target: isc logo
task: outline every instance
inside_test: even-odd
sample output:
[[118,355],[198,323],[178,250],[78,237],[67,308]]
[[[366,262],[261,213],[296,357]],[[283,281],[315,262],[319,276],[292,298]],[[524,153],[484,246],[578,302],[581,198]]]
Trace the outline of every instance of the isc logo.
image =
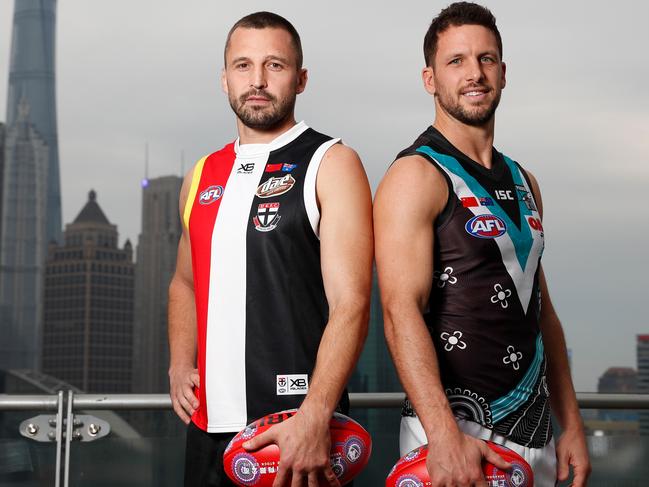
[[214,185],[209,187],[200,193],[199,198],[199,203],[203,205],[207,205],[212,203],[220,199],[223,193],[223,187],[219,185]]
[[478,238],[495,238],[503,235],[506,231],[506,225],[504,221],[495,215],[479,215],[474,217],[466,223],[465,230],[471,235]]

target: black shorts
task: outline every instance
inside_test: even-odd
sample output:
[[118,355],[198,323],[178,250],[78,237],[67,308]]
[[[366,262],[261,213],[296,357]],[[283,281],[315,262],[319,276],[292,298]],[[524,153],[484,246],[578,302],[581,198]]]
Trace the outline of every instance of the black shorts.
[[198,427],[191,421],[187,429],[186,442],[184,487],[237,487],[226,475],[223,466],[223,454],[230,440],[237,433],[207,433]]
[[[232,438],[237,433],[208,433],[197,427],[194,423],[190,421],[187,431],[186,439],[185,470],[184,483],[185,487],[238,487],[226,476],[223,465],[223,456],[225,449]],[[353,487],[353,482],[349,482],[345,487]]]

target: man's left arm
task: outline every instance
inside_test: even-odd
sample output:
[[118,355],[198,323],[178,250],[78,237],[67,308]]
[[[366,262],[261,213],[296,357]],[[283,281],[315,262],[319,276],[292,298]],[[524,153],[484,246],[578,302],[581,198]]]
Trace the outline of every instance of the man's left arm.
[[[539,284],[541,292],[541,302],[540,325],[543,338],[543,342],[548,364],[547,377],[550,394],[550,402],[552,410],[562,429],[562,435],[558,438],[556,447],[557,455],[557,471],[558,479],[562,481],[567,479],[569,475],[569,466],[572,465],[574,472],[573,487],[586,487],[591,468],[585,437],[583,425],[571,377],[564,334],[560,321],[551,301],[545,276],[542,267],[539,267]],[[539,187],[535,178],[528,172],[541,219],[543,215],[542,203]]]
[[340,486],[329,464],[330,440],[329,423],[359,356],[367,334],[372,276],[373,242],[371,194],[367,178],[360,160],[354,150],[337,143],[326,152],[318,172],[316,187],[321,216],[320,223],[320,245],[322,276],[329,309],[329,319],[319,346],[315,368],[310,381],[308,394],[298,411],[292,418],[247,443],[245,448],[253,450],[269,443],[277,443],[280,449],[281,461],[274,487],[318,486],[322,479],[332,486]]

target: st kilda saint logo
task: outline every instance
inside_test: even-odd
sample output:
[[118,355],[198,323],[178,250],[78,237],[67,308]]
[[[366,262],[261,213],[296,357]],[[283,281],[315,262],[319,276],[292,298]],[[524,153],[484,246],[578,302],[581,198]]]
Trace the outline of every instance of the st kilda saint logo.
[[278,213],[280,207],[280,203],[275,202],[271,203],[262,203],[258,205],[257,214],[253,219],[253,222],[257,231],[264,232],[268,232],[275,229],[281,217]]

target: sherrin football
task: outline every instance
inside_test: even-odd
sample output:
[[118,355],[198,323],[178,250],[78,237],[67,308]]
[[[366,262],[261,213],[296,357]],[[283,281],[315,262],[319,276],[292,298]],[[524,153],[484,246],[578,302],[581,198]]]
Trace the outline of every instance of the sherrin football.
[[[483,461],[483,473],[489,487],[534,487],[532,468],[522,457],[512,450],[486,440],[487,445],[512,465],[512,469],[505,471],[489,463]],[[428,448],[424,445],[413,450],[401,458],[393,467],[386,480],[385,487],[423,487],[431,485],[426,463]]]
[[[278,468],[280,459],[279,448],[274,444],[268,445],[256,451],[248,452],[242,447],[243,443],[293,416],[298,411],[294,409],[270,414],[248,425],[231,440],[224,453],[223,459],[225,472],[234,483],[240,486],[272,487]],[[342,414],[334,413],[330,423],[331,444],[330,459],[331,466],[341,485],[345,485],[358,475],[366,465],[370,457],[372,445],[370,435],[362,426],[352,419]]]

